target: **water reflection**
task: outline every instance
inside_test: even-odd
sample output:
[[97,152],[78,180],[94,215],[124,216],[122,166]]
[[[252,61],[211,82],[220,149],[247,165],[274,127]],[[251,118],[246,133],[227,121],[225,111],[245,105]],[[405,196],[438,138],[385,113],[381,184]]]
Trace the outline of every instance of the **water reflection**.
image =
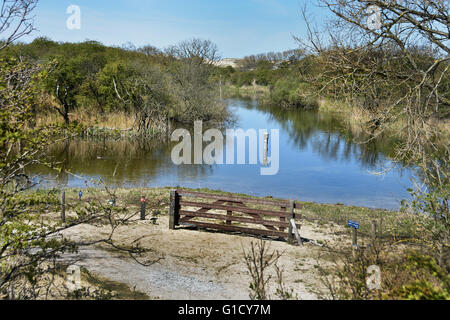
[[[125,140],[118,141],[105,139],[92,139],[76,139],[53,145],[48,149],[48,153],[53,161],[58,163],[63,168],[78,176],[83,176],[87,179],[101,177],[105,183],[126,186],[130,184],[146,185],[154,176],[174,170],[180,178],[184,177],[199,178],[208,176],[213,173],[213,168],[209,166],[175,166],[170,160],[171,146],[174,144],[169,144],[165,141]],[[55,175],[55,171],[47,167],[35,166],[31,168],[31,173],[47,177],[62,185],[70,185],[72,176],[64,171]]]
[[[261,106],[256,100],[229,100],[229,105],[237,117],[236,127],[244,129],[280,129],[280,171],[278,175],[270,177],[261,177],[260,172],[260,165],[174,165],[171,160],[172,147],[176,144],[164,141],[123,140],[117,141],[105,139],[74,140],[52,146],[48,151],[48,155],[76,175],[59,174],[47,168],[31,167],[30,173],[45,177],[49,181],[47,185],[61,184],[73,187],[82,187],[86,180],[100,178],[108,184],[127,187],[156,186],[181,186],[198,188],[203,187],[263,196],[268,195],[328,203],[341,203],[374,207],[397,208],[399,201],[408,196],[406,189],[410,184],[411,170],[403,168],[400,164],[393,164],[387,158],[392,155],[395,141],[389,137],[381,137],[369,144],[359,145],[350,141],[354,139],[362,138],[359,133],[351,133],[335,116],[319,114],[311,111],[299,112]],[[371,175],[368,171],[375,171],[393,165],[397,168],[381,178]]]
[[[269,118],[272,122],[276,122],[288,134],[290,139],[299,150],[304,150],[309,147],[323,159],[334,161],[349,161],[353,159],[359,159],[362,168],[374,170],[383,165],[388,157],[393,157],[394,153],[394,146],[397,140],[387,135],[383,134],[371,142],[362,144],[352,143],[352,141],[362,141],[368,138],[360,133],[352,133],[339,118],[331,113],[319,113],[316,111],[308,111],[288,110],[259,104],[256,100],[242,100],[240,105],[248,110],[256,110],[263,111],[270,115]],[[400,164],[397,168],[401,168]]]

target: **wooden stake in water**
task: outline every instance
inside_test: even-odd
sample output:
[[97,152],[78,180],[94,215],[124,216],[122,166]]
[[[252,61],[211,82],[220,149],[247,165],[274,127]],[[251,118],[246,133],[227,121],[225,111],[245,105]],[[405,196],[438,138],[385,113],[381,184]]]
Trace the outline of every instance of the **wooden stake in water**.
[[267,166],[268,164],[268,153],[269,137],[269,133],[265,132],[267,133],[264,133],[263,148],[263,165]]

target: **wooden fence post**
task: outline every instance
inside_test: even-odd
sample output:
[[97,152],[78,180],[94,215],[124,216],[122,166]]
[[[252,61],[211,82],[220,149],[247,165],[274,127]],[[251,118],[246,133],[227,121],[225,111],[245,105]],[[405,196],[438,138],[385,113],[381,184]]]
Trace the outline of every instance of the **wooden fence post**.
[[146,218],[146,198],[143,196],[141,199],[141,209],[140,218],[143,222]]
[[302,246],[303,246],[303,241],[297,228],[296,223],[294,219],[291,219],[290,221],[290,225],[292,226],[294,233],[295,236],[299,245]]
[[356,228],[352,228],[352,245],[353,249],[357,249],[358,245],[357,244],[357,230]]
[[[295,206],[295,202],[292,200],[291,199],[289,206],[290,214],[289,221],[290,222],[290,220],[294,219],[295,222],[295,212],[294,210]],[[291,222],[290,224],[289,222],[288,234],[288,243],[292,244],[293,242],[293,228]]]
[[372,221],[372,225],[371,229],[372,233],[372,239],[374,245],[377,237],[377,223],[376,221]]
[[179,196],[176,190],[172,190],[170,193],[170,205],[169,228],[170,230],[174,230],[176,225],[178,225],[179,219],[179,210],[180,206],[179,205],[180,201],[179,200]]
[[[279,217],[280,222],[285,222],[287,221],[286,217]],[[287,212],[287,207],[285,206],[281,206],[281,210],[285,212]],[[279,230],[283,232],[285,231],[285,228],[284,227],[280,227]]]
[[[233,213],[233,212],[228,210],[227,212],[227,216],[232,217]],[[230,220],[226,220],[226,225],[232,225],[232,221]]]
[[61,219],[64,224],[66,222],[65,211],[65,193],[64,189],[61,193],[61,197],[60,201],[61,205]]

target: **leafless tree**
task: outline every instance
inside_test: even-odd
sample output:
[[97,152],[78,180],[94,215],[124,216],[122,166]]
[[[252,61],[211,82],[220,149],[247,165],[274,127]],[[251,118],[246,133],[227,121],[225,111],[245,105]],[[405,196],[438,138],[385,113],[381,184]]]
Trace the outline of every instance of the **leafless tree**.
[[273,52],[265,53],[254,55],[247,56],[239,60],[239,66],[241,70],[246,71],[252,70],[257,68],[259,62],[268,62],[274,64],[285,61],[288,62],[292,62],[300,60],[304,55],[303,49],[294,49],[288,50],[281,52]]
[[221,124],[229,118],[229,113],[226,107],[219,98],[218,83],[210,80],[215,70],[214,65],[220,59],[217,46],[209,40],[204,40],[194,39],[183,41],[176,45],[166,49],[166,54],[177,60],[171,66],[170,70],[171,76],[171,88],[177,101],[173,104],[177,114],[179,115],[177,121],[185,123],[191,123],[196,120],[211,121]]
[[425,0],[418,1],[410,0],[387,1],[379,0],[318,0],[318,5],[329,9],[333,16],[322,31],[311,23],[311,19],[305,8],[302,15],[307,23],[308,40],[297,38],[307,52],[316,58],[317,75],[312,81],[322,93],[331,95],[357,107],[365,108],[371,118],[366,127],[370,140],[392,129],[391,123],[399,123],[395,130],[402,139],[402,143],[398,145],[396,159],[420,167],[420,176],[427,187],[425,192],[416,193],[416,202],[423,211],[444,217],[438,237],[447,247],[448,222],[449,173],[448,169],[449,151],[444,132],[438,128],[439,119],[449,115],[450,99],[450,87],[449,70],[450,66],[449,15],[449,2],[444,0],[433,1]]
[[162,51],[156,47],[155,47],[151,45],[146,45],[144,46],[139,48],[138,51],[143,53],[147,56],[154,56],[161,55],[162,53]]
[[221,58],[218,52],[218,48],[216,44],[209,40],[204,40],[196,38],[191,39],[183,41],[178,44],[170,47],[165,51],[169,54],[179,59],[193,59],[197,60],[201,63],[212,64],[216,62]]
[[0,36],[3,38],[0,41],[0,50],[5,48],[15,41],[24,36],[29,34],[35,30],[33,23],[34,19],[32,12],[35,8],[39,0],[2,0],[0,6]]

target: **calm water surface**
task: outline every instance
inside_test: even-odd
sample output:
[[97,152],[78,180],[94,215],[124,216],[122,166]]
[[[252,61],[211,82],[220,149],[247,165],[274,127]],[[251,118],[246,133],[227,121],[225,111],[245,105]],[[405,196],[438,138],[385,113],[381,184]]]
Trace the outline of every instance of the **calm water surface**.
[[[227,102],[237,117],[237,127],[245,129],[280,129],[280,170],[276,176],[260,176],[260,165],[189,165],[175,166],[172,162],[170,156],[172,145],[159,142],[121,141],[102,140],[90,141],[81,140],[68,142],[51,148],[48,153],[66,166],[77,176],[65,175],[59,177],[56,173],[40,168],[34,168],[32,173],[46,179],[45,187],[61,184],[71,187],[86,187],[85,181],[102,178],[106,183],[119,187],[138,187],[177,186],[216,189],[259,196],[270,196],[326,203],[334,203],[391,209],[398,209],[400,200],[410,198],[406,190],[411,186],[412,170],[390,162],[387,157],[392,151],[393,141],[388,137],[384,137],[373,143],[362,146],[348,141],[354,139],[341,122],[331,115],[320,115],[316,112],[272,110],[259,106],[257,101],[234,99]],[[372,174],[389,167],[394,167],[388,173],[381,175]]]

